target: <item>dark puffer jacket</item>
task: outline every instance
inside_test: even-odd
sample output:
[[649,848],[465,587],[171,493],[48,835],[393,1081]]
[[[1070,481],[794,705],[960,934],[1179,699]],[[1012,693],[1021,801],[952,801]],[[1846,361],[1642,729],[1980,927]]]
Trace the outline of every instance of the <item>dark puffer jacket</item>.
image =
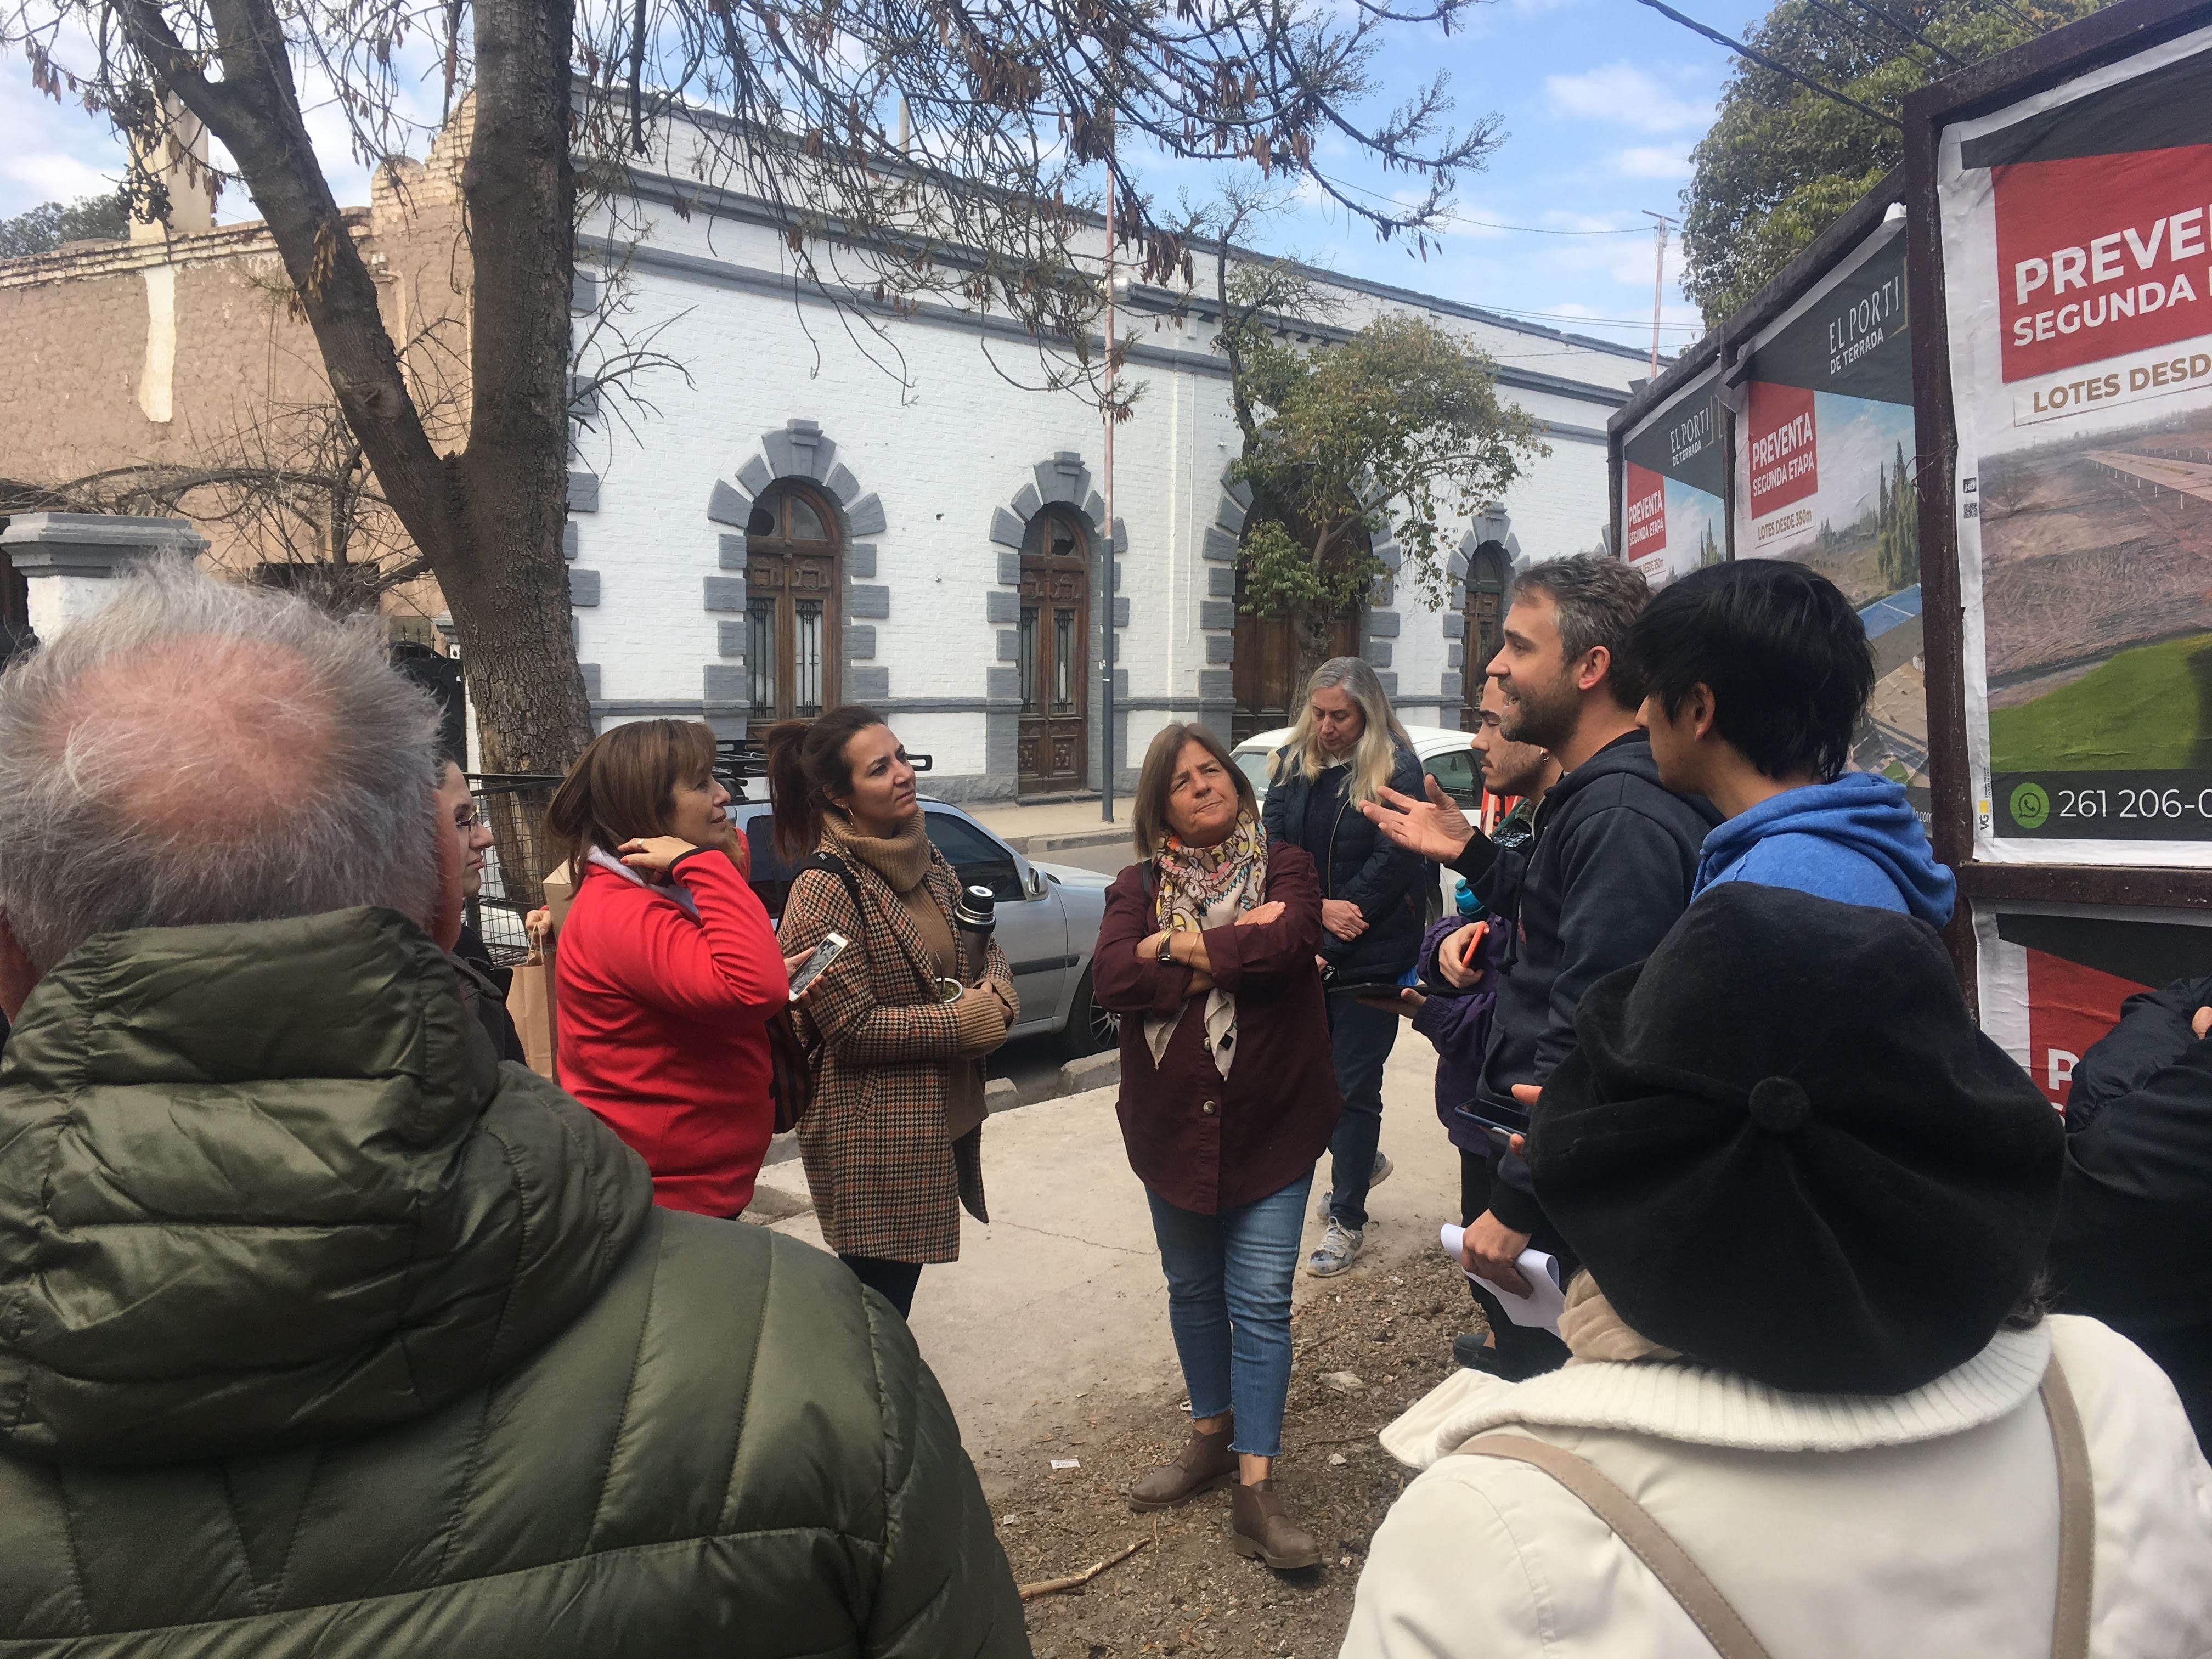
[[[1272,757],[1274,781],[1261,809],[1268,839],[1302,846],[1316,863],[1323,899],[1339,899],[1358,904],[1369,926],[1356,939],[1346,941],[1324,931],[1319,953],[1341,982],[1396,978],[1413,963],[1425,918],[1424,898],[1435,873],[1419,855],[1395,845],[1347,800],[1340,784],[1328,819],[1332,826],[1326,848],[1306,845],[1304,839],[1310,797],[1316,786],[1300,772],[1288,747]],[[1389,787],[1419,799],[1423,792],[1420,761],[1411,749],[1395,744]]]
[[33,993],[0,1063],[0,1647],[44,1655],[306,1656],[1027,1655],[1019,1602],[949,1409],[902,1324],[830,1257],[755,1227],[653,1209],[645,1166],[586,1111],[521,1066],[499,1065],[433,943],[392,912],[358,909],[289,922],[111,934],[79,949]]

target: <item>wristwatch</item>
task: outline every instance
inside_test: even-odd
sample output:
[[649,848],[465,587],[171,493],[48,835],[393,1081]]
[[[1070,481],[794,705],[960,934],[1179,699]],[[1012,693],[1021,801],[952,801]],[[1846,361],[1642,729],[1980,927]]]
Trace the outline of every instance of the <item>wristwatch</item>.
[[1160,964],[1172,965],[1175,960],[1172,955],[1173,932],[1170,932],[1163,935],[1162,943],[1158,950],[1157,959]]

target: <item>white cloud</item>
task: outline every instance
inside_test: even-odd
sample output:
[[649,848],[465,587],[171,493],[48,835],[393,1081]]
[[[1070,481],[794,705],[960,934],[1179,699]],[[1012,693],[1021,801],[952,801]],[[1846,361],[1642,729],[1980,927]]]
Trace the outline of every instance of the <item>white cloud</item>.
[[86,197],[107,193],[114,189],[118,179],[76,156],[52,151],[10,155],[0,159],[0,177],[18,186],[26,200],[70,203]]
[[1644,179],[1670,179],[1688,178],[1692,170],[1686,151],[1673,146],[1639,146],[1625,149],[1615,160],[1616,169],[1622,176]]
[[1714,110],[1709,97],[1677,90],[1648,70],[1624,61],[1579,73],[1547,76],[1545,88],[1556,110],[1578,118],[1611,122],[1658,134],[1700,128],[1709,125]]

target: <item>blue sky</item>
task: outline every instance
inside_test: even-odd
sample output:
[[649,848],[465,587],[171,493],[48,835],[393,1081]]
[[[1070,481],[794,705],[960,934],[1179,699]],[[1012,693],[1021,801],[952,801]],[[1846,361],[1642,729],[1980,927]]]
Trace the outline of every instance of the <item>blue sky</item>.
[[[1498,112],[1507,139],[1484,172],[1464,176],[1441,246],[1423,261],[1321,206],[1304,202],[1261,233],[1264,244],[1346,274],[1374,278],[1479,305],[1540,313],[1563,327],[1649,347],[1655,250],[1643,208],[1677,214],[1691,147],[1708,127],[1729,54],[1632,0],[1487,0],[1448,37],[1433,27],[1400,27],[1376,62],[1385,107],[1440,69],[1449,74],[1462,118]],[[0,60],[0,129],[11,136],[0,163],[0,216],[98,191],[120,172],[120,146],[105,124],[33,94],[21,58]],[[349,156],[341,119],[326,108],[310,121],[345,203],[366,201],[366,168]],[[1698,314],[1680,296],[1679,243],[1670,245],[1662,314],[1662,350],[1693,340]],[[1411,182],[1365,163],[1334,139],[1323,159],[1353,185],[1388,195]],[[1690,0],[1683,10],[1735,35],[1765,9],[1746,0]],[[1178,186],[1202,191],[1206,171],[1184,166],[1155,172],[1146,182],[1170,202]],[[221,204],[223,219],[252,216],[251,204],[235,190]],[[1542,234],[1540,231],[1623,231],[1613,234]],[[424,87],[423,107],[434,104],[436,88]],[[1534,228],[1501,231],[1474,222]]]

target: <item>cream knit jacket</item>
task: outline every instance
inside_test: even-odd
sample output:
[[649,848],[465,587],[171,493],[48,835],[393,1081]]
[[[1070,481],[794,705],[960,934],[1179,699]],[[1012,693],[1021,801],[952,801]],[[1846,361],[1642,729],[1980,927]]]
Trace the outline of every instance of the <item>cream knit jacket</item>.
[[1485,1431],[1522,1434],[1576,1451],[1644,1505],[1713,1579],[1776,1659],[2041,1659],[2050,1652],[2057,1544],[2057,1490],[2051,1439],[2036,1391],[2054,1346],[2082,1413],[2096,1493],[2097,1533],[2091,1652],[2101,1659],[2203,1659],[2212,1653],[2212,1478],[2170,1384],[2139,1349],[2094,1320],[2057,1316],[2026,1333],[2001,1333],[1974,1359],[1909,1395],[1887,1397],[1794,1395],[1679,1362],[1583,1363],[1516,1386],[1474,1371],[1457,1372],[1383,1431],[1385,1449],[1424,1473],[1407,1487],[1372,1540],[1342,1655],[1351,1659],[1519,1659],[1521,1656],[1711,1659],[1713,1650],[1654,1577],[1581,1502],[1536,1468],[1496,1459],[1447,1455]]

